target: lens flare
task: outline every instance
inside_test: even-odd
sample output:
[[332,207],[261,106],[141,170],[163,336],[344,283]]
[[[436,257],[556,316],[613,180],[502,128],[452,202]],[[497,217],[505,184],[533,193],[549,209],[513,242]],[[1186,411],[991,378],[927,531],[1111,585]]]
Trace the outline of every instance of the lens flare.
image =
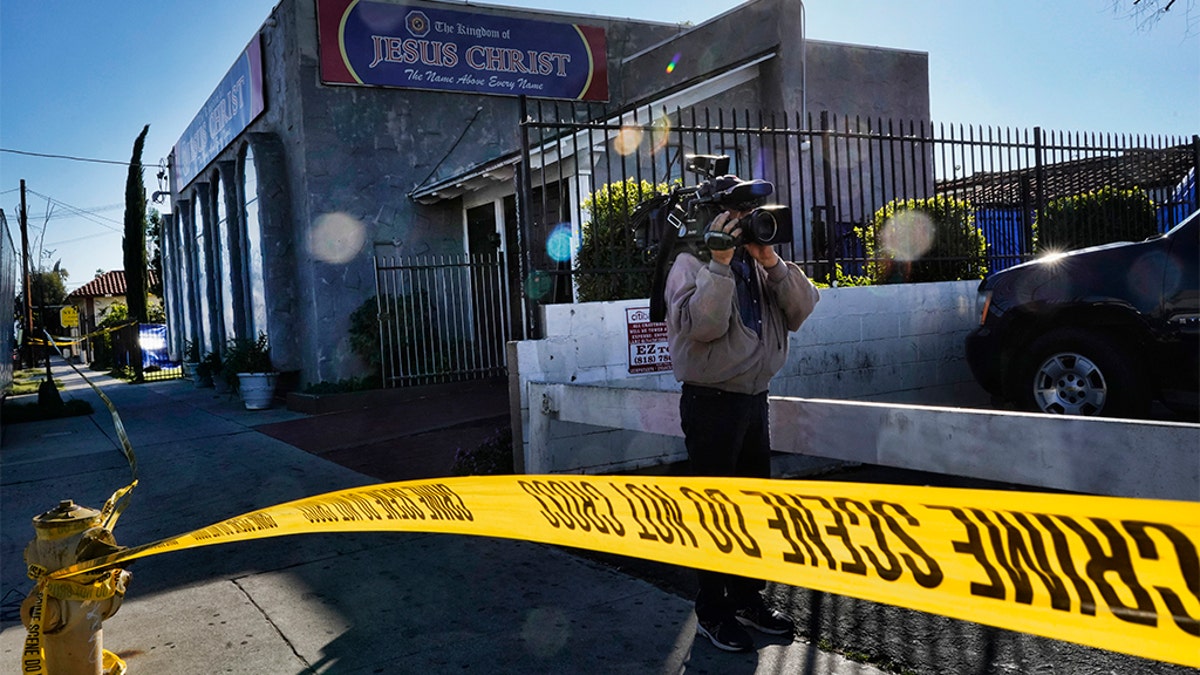
[[652,153],[656,153],[668,145],[672,126],[670,118],[665,112],[655,120],[651,134]]
[[569,224],[564,223],[556,226],[548,237],[546,245],[547,255],[553,260],[557,262],[566,262],[570,260],[572,256],[574,245],[571,229]]
[[643,132],[641,128],[629,125],[625,125],[617,134],[613,140],[613,147],[616,152],[623,156],[627,156],[633,154],[637,149],[641,142]]
[[550,275],[540,270],[535,270],[528,275],[524,284],[524,290],[527,297],[536,300],[540,300],[548,296],[551,292],[553,283]]
[[564,611],[556,607],[540,607],[529,613],[521,629],[521,638],[527,652],[537,658],[546,659],[562,651],[571,639],[570,620]]
[[354,258],[362,248],[366,238],[365,226],[354,217],[342,212],[333,212],[318,217],[309,233],[308,246],[310,254],[316,259],[333,264],[345,264]]
[[681,57],[681,53],[677,52],[672,58],[666,68],[666,71],[668,74],[673,73],[677,66]]
[[[1167,289],[1178,288],[1178,263],[1161,252],[1141,254],[1127,269],[1128,288],[1135,289],[1140,297],[1149,298],[1158,297],[1160,284],[1164,284]],[[1163,297],[1171,297],[1165,293]]]
[[932,221],[925,213],[914,210],[899,212],[885,223],[880,234],[882,249],[890,253],[897,261],[916,261],[931,249],[934,238],[935,227]]

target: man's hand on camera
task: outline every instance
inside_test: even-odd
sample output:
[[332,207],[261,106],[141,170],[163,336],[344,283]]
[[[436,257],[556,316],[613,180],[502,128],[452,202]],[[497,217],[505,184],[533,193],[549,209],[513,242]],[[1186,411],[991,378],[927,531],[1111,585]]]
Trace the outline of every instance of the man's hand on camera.
[[765,269],[770,269],[780,262],[780,258],[775,251],[774,246],[769,244],[761,244],[749,242],[745,244],[746,251]]
[[[708,228],[708,232],[721,232],[727,234],[735,240],[741,235],[741,228],[737,226],[744,213],[733,211],[724,211],[716,216]],[[729,265],[732,260],[735,251],[735,247],[724,249],[714,249],[709,247],[713,260],[723,265]]]

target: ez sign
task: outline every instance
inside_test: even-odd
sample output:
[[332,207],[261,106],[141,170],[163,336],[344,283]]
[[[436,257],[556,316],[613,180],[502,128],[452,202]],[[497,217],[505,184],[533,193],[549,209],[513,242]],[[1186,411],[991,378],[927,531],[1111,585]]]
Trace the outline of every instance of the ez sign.
[[626,316],[628,343],[628,373],[639,374],[660,372],[672,370],[665,322],[650,322],[648,307],[628,307],[626,311]]

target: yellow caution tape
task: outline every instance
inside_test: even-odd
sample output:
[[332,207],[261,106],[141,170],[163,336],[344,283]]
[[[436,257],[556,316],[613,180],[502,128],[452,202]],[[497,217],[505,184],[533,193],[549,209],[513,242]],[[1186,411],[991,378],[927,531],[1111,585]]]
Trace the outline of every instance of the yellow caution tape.
[[[113,493],[101,509],[101,526],[111,532],[120,516],[130,501],[130,493],[138,485],[138,465],[136,455],[117,409],[107,395],[68,359],[62,353],[55,344],[55,349],[73,371],[82,378],[97,395],[110,413],[116,433],[120,442],[122,452],[131,471],[131,482]],[[130,322],[107,330],[113,330],[134,323]],[[49,338],[51,334],[43,332]]]
[[48,345],[58,347],[71,346],[81,341],[73,338],[63,338],[53,338],[48,341],[42,338],[30,338],[27,342],[32,345],[43,346]]
[[128,326],[138,323],[134,321],[130,321],[114,326],[101,328],[90,333],[76,337],[68,336],[53,336],[44,330],[45,338],[30,336],[27,342],[33,345],[45,346],[47,345],[56,347],[71,346],[82,342],[86,339],[92,338],[122,329]]
[[754,577],[923,611],[1168,662],[1200,667],[1200,503],[1070,495],[807,481],[723,478],[556,476],[469,477],[383,484],[343,490],[256,510],[195,531],[50,573],[49,579],[59,579],[169,551],[301,533],[418,531],[502,537],[569,546]]
[[68,601],[87,602],[96,602],[117,596],[124,596],[126,589],[127,573],[119,569],[105,571],[98,579],[85,582],[76,582],[71,578],[59,579],[48,579],[44,587],[46,592],[49,596]]
[[[49,588],[49,584],[40,584],[35,591],[35,600],[31,608],[26,640],[22,650],[20,672],[25,675],[48,675],[44,652],[43,621],[47,595],[53,595]],[[118,656],[109,650],[101,649],[101,671],[106,675],[125,675],[128,665]]]
[[22,650],[21,673],[32,675],[45,675],[45,666],[43,650],[43,637],[42,624],[46,599],[45,584],[39,584],[33,593],[35,599],[30,609],[27,625],[27,636]]
[[[1200,668],[1200,503],[1072,495],[830,482],[756,479],[531,475],[454,478],[381,484],[333,492],[260,509],[184,534],[51,572],[39,580],[39,595],[54,583],[169,551],[295,534],[342,532],[432,532],[501,537],[588,549],[752,577],[879,602],[1172,663]],[[115,407],[99,388],[92,385],[112,414],[133,481],[113,494],[101,513],[110,532],[137,483],[137,460]],[[26,641],[26,663],[41,667],[41,640],[34,624]],[[119,592],[116,576],[101,576],[96,594]],[[80,594],[79,588],[55,587],[62,594]]]

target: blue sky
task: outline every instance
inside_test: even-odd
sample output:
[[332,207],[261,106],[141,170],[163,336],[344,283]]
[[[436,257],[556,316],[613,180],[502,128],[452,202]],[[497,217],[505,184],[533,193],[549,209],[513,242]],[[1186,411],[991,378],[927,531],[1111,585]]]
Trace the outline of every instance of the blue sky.
[[[929,52],[932,117],[938,122],[1112,133],[1190,135],[1200,133],[1200,2],[1182,0],[1152,28],[1144,29],[1114,10],[1114,0],[1075,0],[1050,3],[1032,0],[808,0],[808,38]],[[0,148],[126,162],[142,125],[151,124],[143,159],[147,191],[157,191],[156,168],[273,7],[277,0],[4,0],[0,5]],[[26,156],[0,151],[0,202],[18,247],[19,179],[27,181],[31,246],[41,246],[47,267],[58,259],[69,272],[68,289],[88,282],[97,270],[121,269],[121,224],[126,170],[124,166]],[[570,0],[516,0],[491,3],[586,14],[593,13],[658,21],[699,23],[741,4],[736,0],[694,0],[671,3],[613,0],[593,4]],[[47,196],[56,202],[47,221]],[[469,3],[447,3],[467,10]]]

